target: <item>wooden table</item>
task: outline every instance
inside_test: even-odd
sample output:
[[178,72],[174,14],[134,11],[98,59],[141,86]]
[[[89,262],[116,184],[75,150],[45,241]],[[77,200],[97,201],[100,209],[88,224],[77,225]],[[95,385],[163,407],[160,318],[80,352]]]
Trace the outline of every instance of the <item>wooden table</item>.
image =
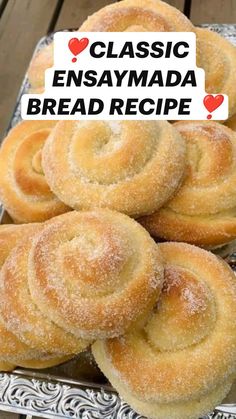
[[[75,28],[79,27],[85,18],[100,8],[116,0],[0,0],[0,138],[3,136],[9,122],[20,86],[36,44],[41,37],[52,31],[67,28]],[[236,0],[165,0],[170,4],[178,8],[191,18],[194,24],[207,23],[236,23]]]

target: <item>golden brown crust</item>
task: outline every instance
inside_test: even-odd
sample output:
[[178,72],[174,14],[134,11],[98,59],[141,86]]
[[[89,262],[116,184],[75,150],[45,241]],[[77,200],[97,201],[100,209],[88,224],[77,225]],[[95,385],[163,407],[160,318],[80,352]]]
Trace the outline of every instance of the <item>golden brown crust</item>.
[[35,359],[22,361],[17,365],[24,368],[41,369],[48,368],[59,365],[70,360],[73,356],[66,356],[68,357],[63,356],[47,355],[45,355],[38,359]]
[[10,224],[0,225],[0,269],[13,248],[24,238],[25,234],[35,233],[33,232],[37,231],[38,226],[39,225],[35,223],[33,224],[26,224],[18,225]]
[[[39,352],[35,353],[35,351],[16,337],[17,336],[8,330],[7,330],[1,319],[0,324],[0,360],[3,364],[2,368],[8,368],[8,362],[17,366],[17,362],[36,356],[40,356]],[[14,247],[22,240],[22,236],[26,238],[30,236],[30,234],[37,232],[41,228],[39,224],[30,224],[26,225],[19,226],[11,225],[4,225],[0,226],[0,268],[2,266]],[[11,366],[10,364],[8,369],[12,369]]]
[[88,18],[79,29],[79,31],[89,31],[114,32],[118,31],[140,32],[147,31],[151,32],[188,31],[194,31],[194,27],[191,23],[180,11],[164,2],[157,0],[125,0],[118,3],[111,4],[101,9]]
[[235,70],[236,66],[236,47],[228,41],[215,32],[201,28],[196,28],[197,41],[198,49],[200,53],[200,66],[205,70],[206,92],[209,93],[219,93],[228,95],[229,99],[229,116],[233,115],[236,111],[236,74]]
[[21,341],[30,347],[42,352],[64,355],[69,355],[78,353],[85,349],[89,342],[75,338],[74,336],[60,328],[48,319],[46,312],[41,312],[32,301],[28,285],[28,258],[33,238],[36,234],[41,232],[44,226],[39,224],[37,231],[30,235],[28,234],[26,239],[22,240],[19,245],[15,247],[7,259],[0,273],[0,314],[1,320],[7,330],[11,332]]
[[6,362],[0,362],[0,371],[12,371],[15,367],[14,365]]
[[186,141],[187,145],[187,171],[185,180],[176,195],[167,205],[151,216],[145,217],[140,220],[150,233],[168,240],[184,241],[202,246],[215,246],[227,243],[236,238],[236,140],[236,134],[228,128],[216,122],[187,122],[182,121],[174,124]]
[[196,418],[205,414],[224,398],[231,386],[236,370],[236,287],[234,274],[223,261],[211,253],[193,246],[181,243],[164,243],[159,246],[166,263],[164,288],[159,301],[150,316],[144,327],[131,332],[123,337],[97,342],[93,346],[93,352],[98,364],[113,385],[117,387],[121,394],[139,413],[159,419],[164,418]]
[[36,305],[53,321],[61,327],[79,337],[88,338],[95,338],[120,335],[135,323],[141,320],[150,309],[159,294],[162,285],[163,271],[160,254],[154,242],[143,228],[133,220],[126,216],[109,210],[98,210],[89,212],[74,212],[58,217],[37,236],[34,241],[29,261],[29,273],[28,278],[32,297]]
[[107,207],[134,216],[152,213],[169,199],[181,182],[185,164],[185,145],[182,138],[172,125],[164,121],[88,121],[84,122],[66,121],[60,121],[54,129],[43,150],[43,166],[46,178],[51,188],[61,200],[77,210],[98,207]]
[[236,114],[235,114],[225,122],[225,125],[232,129],[232,130],[236,131]]
[[41,150],[49,134],[56,123],[55,121],[23,121],[11,130],[3,142],[0,151],[0,199],[4,206],[15,221],[21,223],[28,222],[43,221],[61,213],[68,211],[68,208],[54,196],[46,182],[41,165]]
[[31,86],[31,93],[42,93],[44,90],[44,83],[45,73],[46,69],[52,67],[53,65],[53,41],[52,43],[46,46],[39,51],[33,58],[30,64],[27,75]]

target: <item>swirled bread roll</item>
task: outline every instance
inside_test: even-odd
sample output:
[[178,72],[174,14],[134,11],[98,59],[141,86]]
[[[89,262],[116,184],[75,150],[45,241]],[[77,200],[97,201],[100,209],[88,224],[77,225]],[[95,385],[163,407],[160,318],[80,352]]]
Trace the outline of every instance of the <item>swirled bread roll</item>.
[[32,298],[41,311],[59,326],[79,337],[90,339],[118,336],[138,322],[140,322],[153,305],[159,295],[162,284],[163,272],[162,262],[159,251],[148,233],[135,221],[125,215],[108,210],[98,210],[89,212],[73,212],[57,217],[34,239],[29,259],[28,279]]
[[215,32],[201,28],[196,28],[197,42],[198,50],[200,54],[200,65],[205,71],[205,82],[206,92],[215,94],[219,93],[228,95],[229,99],[229,114],[230,116],[236,113],[236,74],[235,70],[236,66],[236,47],[228,41]]
[[132,331],[123,337],[96,342],[91,349],[100,368],[120,394],[139,414],[156,419],[196,419],[212,410],[229,393],[236,371],[236,284],[234,274],[222,260],[209,252],[187,244],[179,243],[164,243],[159,246],[166,262],[164,287],[161,296],[144,327]]
[[47,69],[53,66],[53,42],[38,51],[36,55],[33,58],[31,62],[27,73],[29,81],[31,87],[30,89],[31,93],[41,93],[44,91],[45,73],[46,69]]
[[186,141],[187,145],[187,174],[184,182],[175,197],[165,206],[151,216],[145,217],[140,220],[151,234],[168,240],[183,241],[198,245],[215,247],[229,242],[236,239],[236,133],[223,125],[215,122],[182,121],[174,124]]
[[[14,334],[7,330],[3,323],[0,317],[0,371],[11,370],[15,367],[11,364],[17,365],[17,361],[22,361],[22,359],[26,359],[34,356],[34,351],[18,339]],[[25,225],[0,225],[0,269],[10,253],[15,246],[21,241],[23,236],[27,237],[27,235],[37,231],[39,228],[39,224],[29,224]]]
[[[32,301],[28,285],[28,259],[32,241],[36,233],[30,235],[17,246],[13,250],[7,259],[0,273],[0,317],[7,330],[11,332],[27,345],[42,352],[65,355],[77,354],[86,348],[90,342],[79,339],[59,327],[47,318],[47,311],[42,313]],[[42,231],[45,225],[39,225],[38,234]]]
[[176,129],[166,121],[88,121],[84,122],[68,121],[60,121],[55,128],[44,146],[42,163],[46,178],[52,190],[63,202],[77,210],[84,209],[92,209],[96,207],[107,207],[134,216],[152,213],[169,199],[180,184],[185,166],[185,145],[184,141]]
[[43,221],[68,210],[68,207],[59,201],[57,197],[53,195],[45,179],[42,168],[41,161],[41,150],[49,134],[56,123],[55,121],[23,121],[11,130],[5,139],[0,149],[0,200],[15,222],[24,223],[30,222]]
[[177,9],[162,1],[156,0],[125,0],[111,4],[101,9],[88,18],[79,29],[79,31],[104,32],[121,32],[125,31],[130,32],[156,32],[185,31],[194,31],[194,27],[188,19]]

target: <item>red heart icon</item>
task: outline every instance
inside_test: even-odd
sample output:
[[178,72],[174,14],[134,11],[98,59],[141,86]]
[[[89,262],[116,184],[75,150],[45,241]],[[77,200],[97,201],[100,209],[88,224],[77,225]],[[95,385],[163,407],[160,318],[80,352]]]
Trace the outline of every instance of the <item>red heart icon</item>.
[[77,56],[80,53],[88,46],[89,40],[88,38],[83,38],[79,40],[78,38],[73,38],[69,40],[68,45],[69,48],[73,55]]
[[215,96],[211,95],[206,95],[204,98],[203,102],[205,107],[209,112],[213,112],[215,110],[222,104],[224,100],[224,96],[220,94]]

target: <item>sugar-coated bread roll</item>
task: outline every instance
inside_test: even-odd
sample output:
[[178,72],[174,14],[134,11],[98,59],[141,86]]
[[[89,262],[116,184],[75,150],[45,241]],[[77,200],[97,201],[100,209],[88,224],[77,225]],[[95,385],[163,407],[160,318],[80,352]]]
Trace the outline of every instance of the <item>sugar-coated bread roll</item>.
[[23,121],[11,130],[5,139],[0,149],[0,200],[15,222],[24,223],[30,222],[43,221],[59,214],[66,212],[68,209],[65,204],[61,203],[55,195],[51,191],[45,179],[41,163],[41,151],[44,144],[52,129],[56,123],[55,121]]
[[134,216],[149,214],[159,208],[169,199],[180,184],[185,166],[185,142],[175,128],[166,121],[86,121],[82,122],[70,121],[60,121],[55,128],[44,146],[42,162],[46,178],[52,190],[63,202],[77,210],[98,207],[107,207]]
[[100,368],[120,394],[139,414],[155,419],[196,419],[205,415],[221,402],[229,391],[236,374],[236,283],[234,274],[222,260],[211,253],[191,245],[173,242],[159,245],[166,262],[164,287],[160,298],[144,326],[130,332],[123,337],[96,342],[93,346],[93,353]]
[[229,114],[230,116],[236,113],[236,74],[235,70],[236,66],[236,47],[227,40],[215,32],[201,28],[196,28],[197,40],[197,44],[200,55],[200,61],[199,65],[205,70],[206,90],[207,93],[219,93],[228,95],[229,99]]
[[163,238],[167,240],[184,241],[202,246],[213,247],[228,243],[236,238],[236,219],[235,215],[236,207],[236,133],[224,125],[214,122],[182,121],[174,124],[187,143],[187,171],[185,180],[174,198],[165,206],[151,216],[145,217],[140,220],[152,235]]
[[[67,360],[73,356],[71,355],[66,357],[58,354],[61,350],[61,348],[55,347],[58,351],[58,353],[47,353],[45,347],[37,348],[28,345],[20,339],[6,327],[3,320],[0,315],[0,371],[8,371],[13,370],[15,365],[31,368],[46,368],[50,366],[59,364]],[[35,224],[17,225],[0,225],[0,268],[2,267],[0,274],[0,289],[2,286],[1,273],[5,271],[5,264],[8,265],[7,257],[12,261],[12,255],[15,250],[23,240],[29,243],[31,239],[31,237],[42,229],[42,225],[34,223]],[[14,287],[17,283],[16,278],[21,276],[21,265],[12,265],[12,274],[14,277],[12,286]],[[21,293],[17,297],[22,307],[23,305],[21,298],[25,297],[24,293],[20,289]],[[1,296],[1,307],[2,309],[7,305],[7,300],[2,300],[3,294]],[[40,319],[38,319],[38,324],[34,324],[36,328],[40,323]],[[41,329],[36,329],[35,334],[39,333]],[[8,307],[9,312],[11,312],[11,307]],[[25,304],[30,303],[26,299]]]
[[185,31],[194,31],[194,27],[188,19],[177,9],[162,1],[156,0],[125,0],[113,3],[101,9],[88,18],[79,29],[79,31],[117,32],[121,32],[125,31],[130,32],[141,32],[145,31],[154,32]]
[[28,71],[28,77],[31,88],[31,93],[42,93],[44,89],[45,76],[45,72],[47,68],[49,68],[53,66],[53,42],[48,45],[44,47],[36,53],[31,62]]
[[[28,358],[34,356],[34,351],[17,338],[14,334],[7,330],[0,318],[0,370],[11,370],[14,368],[12,364],[17,365],[16,361],[20,361]],[[22,239],[22,237],[27,237],[28,234],[31,234],[36,231],[39,225],[37,224],[29,224],[25,225],[0,225],[0,269],[8,256],[12,250]]]
[[35,235],[43,230],[43,224],[38,224],[37,230],[32,235],[28,234],[26,238],[17,245],[10,254],[0,272],[0,317],[3,325],[19,339],[30,347],[42,352],[65,355],[77,354],[86,348],[90,342],[79,339],[59,327],[47,318],[47,312],[41,312],[33,302],[30,293],[28,283],[28,259],[32,241]]
[[125,215],[108,210],[98,210],[89,212],[73,212],[57,217],[34,238],[29,259],[29,267],[28,278],[31,294],[35,303],[50,319],[61,327],[79,337],[92,339],[118,336],[142,320],[158,298],[162,286],[163,274],[163,267],[160,253],[155,243],[146,231],[135,221]]

